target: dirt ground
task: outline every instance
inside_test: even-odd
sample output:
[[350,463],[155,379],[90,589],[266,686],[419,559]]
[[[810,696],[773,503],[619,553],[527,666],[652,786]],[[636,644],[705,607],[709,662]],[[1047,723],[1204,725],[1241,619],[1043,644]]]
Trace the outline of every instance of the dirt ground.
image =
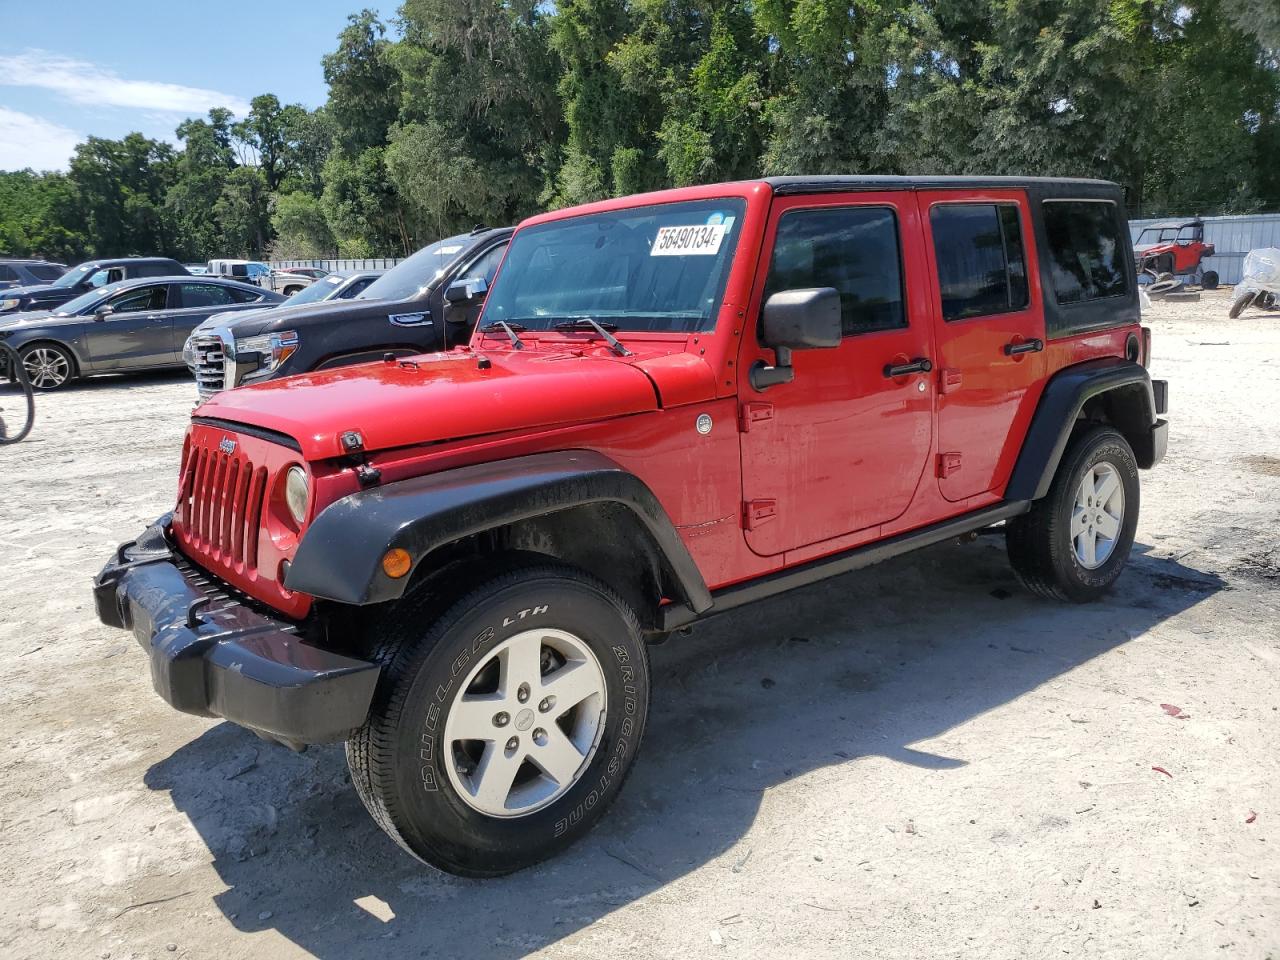
[[1031,599],[1014,584],[999,535],[936,548],[717,619],[654,650],[655,702],[640,761],[618,805],[586,841],[546,865],[499,881],[461,881],[416,864],[373,827],[350,787],[340,747],[294,755],[233,726],[174,713],[151,690],[143,655],[131,637],[97,624],[89,581],[114,547],[171,506],[191,383],[176,375],[99,379],[41,399],[32,439],[0,453],[0,882],[0,956],[17,958],[246,957],[697,957],[1280,958],[1280,317],[1227,318],[1225,291],[1199,303],[1156,305],[1153,374],[1171,381],[1170,455],[1145,481],[1137,544],[1128,570],[1105,603],[1073,608]]

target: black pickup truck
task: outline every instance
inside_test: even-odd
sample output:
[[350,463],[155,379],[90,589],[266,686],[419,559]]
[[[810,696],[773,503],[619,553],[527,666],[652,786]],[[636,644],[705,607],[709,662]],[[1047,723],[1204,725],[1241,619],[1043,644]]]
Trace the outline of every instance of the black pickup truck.
[[504,255],[512,228],[477,228],[470,233],[448,238],[422,249],[384,274],[353,299],[283,306],[271,311],[242,317],[214,315],[193,332],[183,352],[202,399],[227,389],[295,374],[377,360],[390,353],[400,357],[447,349],[468,341],[487,290]]

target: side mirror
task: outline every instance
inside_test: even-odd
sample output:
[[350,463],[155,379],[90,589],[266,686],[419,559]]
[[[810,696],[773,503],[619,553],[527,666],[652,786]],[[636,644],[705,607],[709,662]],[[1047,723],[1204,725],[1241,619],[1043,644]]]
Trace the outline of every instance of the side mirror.
[[95,312],[94,319],[99,322],[104,321],[110,317],[115,312],[113,305],[107,304],[98,308]]
[[456,280],[449,284],[444,293],[444,299],[450,303],[459,303],[474,300],[487,294],[487,281],[482,277],[469,278]]
[[488,283],[482,276],[452,281],[443,292],[443,318],[446,323],[461,324],[474,318],[474,311],[466,309],[482,301],[487,293]]
[[760,332],[762,342],[776,351],[776,364],[772,367],[758,361],[750,372],[751,385],[757,390],[792,381],[794,372],[791,362],[791,350],[828,349],[839,347],[842,335],[840,295],[834,287],[796,289],[778,292],[769,297],[762,310]]

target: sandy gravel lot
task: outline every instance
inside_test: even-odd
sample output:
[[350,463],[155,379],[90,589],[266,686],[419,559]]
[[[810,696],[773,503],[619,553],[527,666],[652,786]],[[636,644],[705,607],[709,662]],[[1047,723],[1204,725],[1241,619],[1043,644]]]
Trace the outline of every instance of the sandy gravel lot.
[[1167,462],[1144,478],[1142,518],[1131,566],[1108,601],[1072,608],[1030,599],[1013,582],[998,535],[937,548],[724,617],[654,650],[655,702],[641,760],[618,805],[586,842],[545,866],[499,881],[461,881],[418,866],[375,829],[350,788],[339,747],[293,755],[234,727],[174,713],[151,692],[142,654],[131,637],[97,624],[88,582],[115,545],[170,507],[191,385],[177,375],[98,380],[41,400],[33,439],[0,452],[0,953],[15,958],[246,957],[687,957],[1280,958],[1280,316],[1227,320],[1225,292],[1201,303],[1156,306],[1154,374],[1171,380],[1171,446]]

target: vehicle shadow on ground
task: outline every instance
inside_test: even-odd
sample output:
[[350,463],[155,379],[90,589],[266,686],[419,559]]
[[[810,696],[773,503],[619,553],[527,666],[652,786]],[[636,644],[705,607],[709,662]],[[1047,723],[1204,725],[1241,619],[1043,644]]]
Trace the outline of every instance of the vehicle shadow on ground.
[[943,772],[986,758],[942,757],[910,747],[988,712],[1121,645],[1224,588],[1216,576],[1144,555],[1140,545],[1112,596],[1096,605],[1077,607],[1041,602],[1018,590],[1006,563],[1002,539],[982,537],[977,544],[940,546],[717,618],[652,650],[654,696],[644,748],[621,798],[595,831],[563,856],[509,878],[474,882],[443,875],[412,860],[372,824],[349,785],[341,747],[292,754],[227,723],[217,726],[148,770],[146,785],[166,792],[199,832],[227,889],[213,900],[241,932],[273,929],[316,956],[332,960],[400,954],[513,959],[564,938],[718,857],[732,870],[732,847],[747,833],[769,788],[820,768],[875,756]]
[[[111,389],[132,389],[186,382],[191,383],[193,400],[195,396],[195,382],[188,370],[184,367],[95,375],[74,379],[54,391],[36,391],[37,404],[42,397],[56,397],[79,393],[89,393]],[[0,377],[0,396],[10,394],[21,396],[21,388],[5,375]]]

